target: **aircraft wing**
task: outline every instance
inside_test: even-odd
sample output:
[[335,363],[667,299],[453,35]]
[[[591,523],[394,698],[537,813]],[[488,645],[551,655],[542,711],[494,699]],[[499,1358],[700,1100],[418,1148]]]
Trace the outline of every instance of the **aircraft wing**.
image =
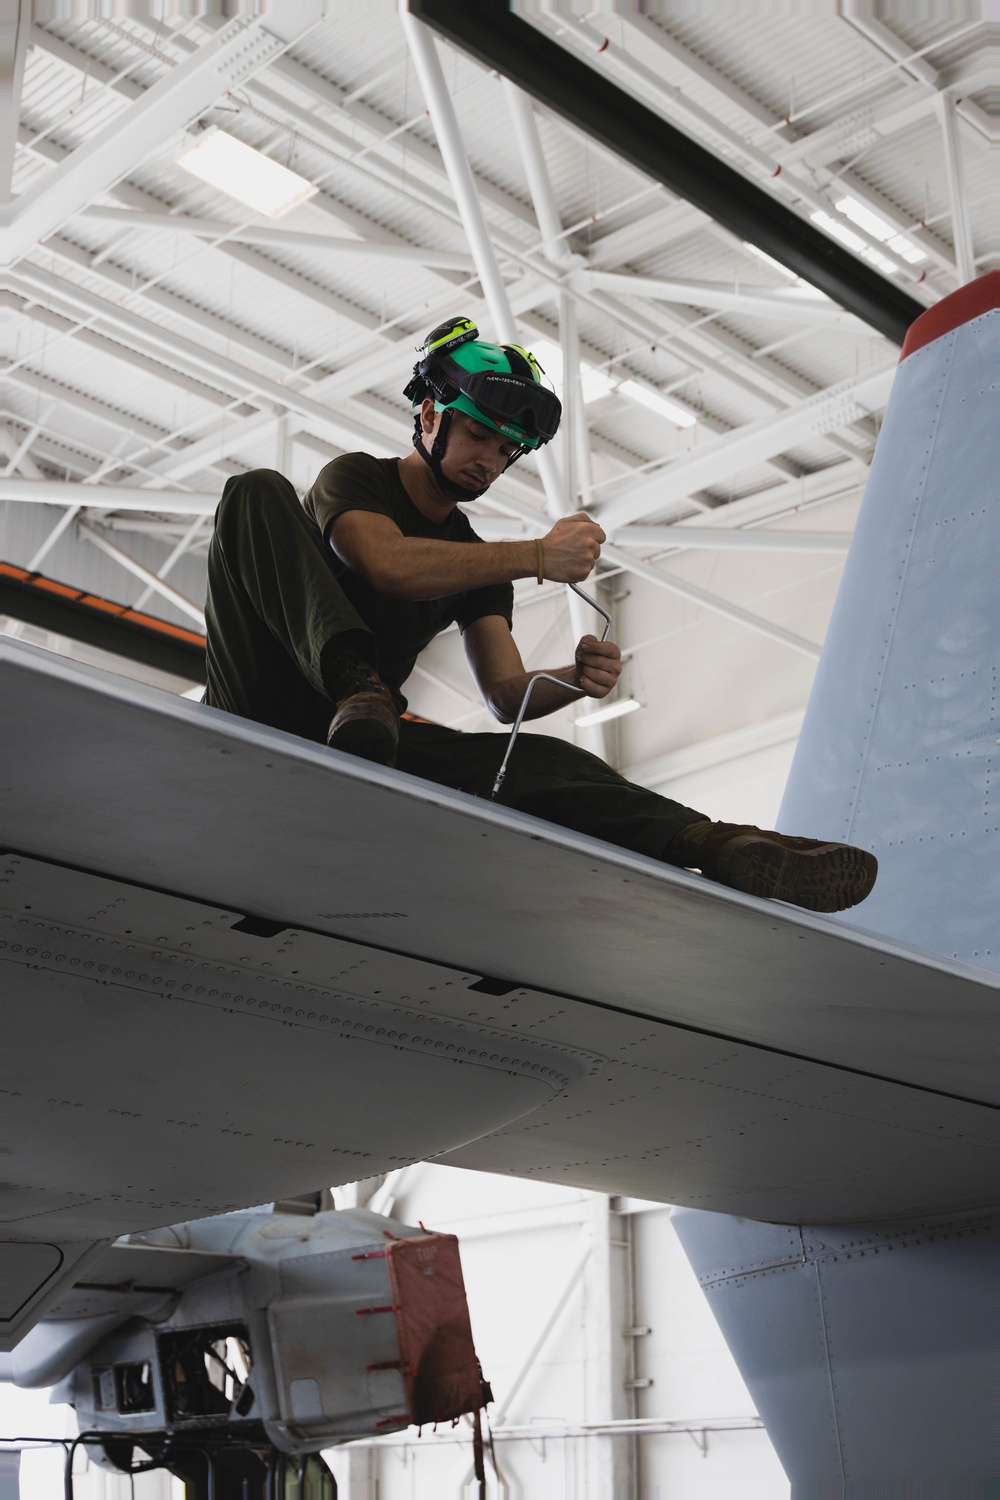
[[0,1321],[8,1347],[80,1272],[72,1260],[118,1234],[357,1178],[425,1157],[784,1222],[824,1222],[970,1206],[991,1198],[995,1144],[997,977],[776,903],[757,901],[641,856],[7,640],[0,644],[0,689],[10,725],[2,751],[5,1040],[0,1084],[12,1142],[0,1194],[0,1263],[19,1268]]

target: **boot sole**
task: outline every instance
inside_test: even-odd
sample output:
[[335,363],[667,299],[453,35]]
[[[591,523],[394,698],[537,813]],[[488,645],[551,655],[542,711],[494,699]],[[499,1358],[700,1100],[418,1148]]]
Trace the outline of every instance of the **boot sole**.
[[848,845],[830,844],[811,850],[786,849],[778,842],[750,835],[732,840],[734,845],[727,848],[727,884],[748,894],[768,899],[781,900],[815,912],[835,912],[845,910],[863,901],[870,893],[875,883],[878,867],[876,857],[867,851]]

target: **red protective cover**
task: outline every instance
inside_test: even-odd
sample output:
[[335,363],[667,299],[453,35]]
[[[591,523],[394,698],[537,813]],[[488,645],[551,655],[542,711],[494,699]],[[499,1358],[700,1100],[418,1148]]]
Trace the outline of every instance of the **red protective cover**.
[[993,270],[979,277],[950,294],[918,317],[908,330],[901,354],[901,361],[921,348],[967,322],[1000,306],[1000,270]]
[[449,1420],[482,1407],[487,1399],[474,1347],[457,1239],[454,1235],[429,1234],[394,1241],[387,1247],[386,1256],[411,1422],[420,1425]]

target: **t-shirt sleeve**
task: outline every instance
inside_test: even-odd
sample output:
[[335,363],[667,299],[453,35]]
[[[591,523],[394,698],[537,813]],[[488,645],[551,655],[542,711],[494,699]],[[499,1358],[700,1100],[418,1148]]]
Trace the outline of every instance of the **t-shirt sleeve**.
[[[456,612],[455,618],[461,632],[477,619],[492,615],[499,615],[507,621],[508,626],[512,628],[513,600],[513,587],[511,583],[498,583],[468,590]],[[453,521],[458,539],[464,542],[481,543],[482,539],[474,531],[466,515],[458,510]]]
[[325,539],[333,522],[342,514],[350,510],[360,510],[383,515],[395,520],[391,500],[391,480],[377,459],[365,453],[344,454],[324,466],[304,500],[304,508],[316,523]]
[[513,602],[513,586],[509,583],[485,586],[467,591],[455,617],[461,633],[475,620],[491,615],[503,616],[510,628],[512,624]]

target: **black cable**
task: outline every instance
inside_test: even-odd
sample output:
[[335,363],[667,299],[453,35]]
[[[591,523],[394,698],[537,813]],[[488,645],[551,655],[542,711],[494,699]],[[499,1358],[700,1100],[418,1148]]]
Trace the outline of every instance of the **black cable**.
[[66,1438],[24,1436],[16,1437],[0,1437],[0,1446],[10,1444],[33,1444],[39,1447],[64,1446],[71,1440]]
[[[166,1469],[173,1451],[199,1455],[205,1459],[208,1484],[208,1500],[214,1500],[216,1475],[215,1461],[222,1452],[257,1452],[251,1442],[234,1442],[228,1439],[207,1438],[195,1446],[178,1433],[168,1433],[158,1456],[120,1471],[129,1475],[134,1492],[134,1475]],[[108,1439],[128,1437],[128,1433],[102,1432],[90,1430],[79,1434],[75,1438],[39,1437],[23,1435],[0,1438],[0,1449],[17,1445],[32,1445],[26,1449],[17,1447],[17,1452],[56,1447],[64,1448],[64,1500],[73,1500],[73,1464],[77,1448],[90,1444],[103,1445]],[[265,1482],[269,1496],[281,1494],[275,1487],[275,1480],[280,1485],[285,1476],[286,1456],[271,1445],[266,1462]],[[300,1491],[304,1485],[309,1458],[317,1455],[307,1455],[298,1462],[296,1474]],[[331,1473],[335,1492],[336,1497],[336,1479]],[[141,1447],[140,1441],[132,1445]]]

